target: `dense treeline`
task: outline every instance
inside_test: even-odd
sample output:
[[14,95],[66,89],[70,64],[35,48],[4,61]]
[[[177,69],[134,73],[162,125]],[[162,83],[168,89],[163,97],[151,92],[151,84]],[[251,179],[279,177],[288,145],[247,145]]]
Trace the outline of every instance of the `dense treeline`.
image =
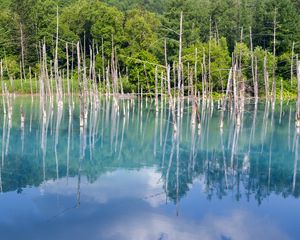
[[[165,65],[165,43],[167,51],[167,62],[172,64],[178,60],[179,41],[178,41],[180,12],[183,12],[183,48],[184,76],[190,75],[188,71],[195,67],[195,59],[199,67],[203,62],[203,58],[210,69],[209,77],[214,91],[221,91],[226,84],[232,59],[232,53],[242,53],[241,59],[243,66],[242,75],[251,82],[251,60],[252,52],[257,64],[259,91],[264,93],[263,80],[264,57],[267,57],[267,67],[270,74],[276,66],[276,80],[279,84],[283,78],[283,86],[287,91],[296,88],[290,84],[291,76],[296,72],[295,61],[300,48],[300,5],[298,0],[148,0],[106,0],[102,1],[86,0],[2,0],[0,4],[0,57],[3,61],[5,78],[15,79],[22,78],[20,69],[24,67],[24,77],[29,74],[28,67],[38,73],[41,41],[46,41],[48,61],[55,58],[56,21],[57,9],[59,14],[59,44],[58,55],[60,68],[64,68],[66,61],[65,47],[67,42],[71,44],[80,41],[88,58],[91,46],[97,52],[96,61],[96,70],[102,73],[103,59],[108,66],[112,51],[112,40],[116,49],[120,76],[127,76],[123,82],[125,91],[137,91],[138,84],[146,90],[153,89],[155,65],[149,63]],[[75,48],[70,48],[70,56],[72,56],[72,65],[76,66]],[[197,79],[201,79],[202,68],[198,68]],[[249,93],[253,94],[253,90],[247,89]],[[194,55],[197,48],[198,56]],[[253,46],[251,51],[251,37]],[[274,46],[274,32],[275,36],[275,49]]]

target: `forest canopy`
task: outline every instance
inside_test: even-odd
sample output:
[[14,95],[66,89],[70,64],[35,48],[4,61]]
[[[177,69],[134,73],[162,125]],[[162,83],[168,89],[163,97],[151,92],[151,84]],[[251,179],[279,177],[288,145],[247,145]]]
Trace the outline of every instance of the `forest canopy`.
[[[138,77],[141,84],[153,85],[154,66],[142,63],[147,62],[164,65],[166,60],[164,54],[167,49],[167,61],[171,63],[178,61],[179,44],[178,39],[180,14],[183,13],[183,57],[184,63],[193,66],[197,60],[201,63],[203,56],[210,54],[212,83],[215,90],[220,90],[225,83],[228,73],[219,69],[230,69],[232,53],[243,50],[244,78],[251,78],[250,62],[251,46],[257,62],[258,70],[263,68],[264,55],[268,57],[270,68],[272,63],[276,62],[276,79],[283,79],[287,84],[293,75],[290,69],[300,50],[300,5],[298,0],[121,0],[1,0],[0,5],[0,58],[6,66],[7,74],[16,79],[20,78],[20,62],[24,60],[24,68],[32,67],[33,71],[38,71],[40,46],[42,41],[46,42],[48,59],[53,59],[55,51],[57,12],[59,17],[59,45],[58,54],[59,62],[62,67],[66,64],[65,53],[65,46],[67,41],[71,45],[79,41],[88,57],[91,46],[97,50],[96,67],[100,72],[103,59],[108,62],[111,57],[113,42],[118,56],[120,74],[128,73],[127,91],[136,90]],[[195,49],[198,49],[199,56],[195,59],[194,55]],[[276,40],[274,45],[274,31],[276,31]],[[138,59],[144,62],[138,62],[133,59]],[[252,37],[252,47],[250,42]]]

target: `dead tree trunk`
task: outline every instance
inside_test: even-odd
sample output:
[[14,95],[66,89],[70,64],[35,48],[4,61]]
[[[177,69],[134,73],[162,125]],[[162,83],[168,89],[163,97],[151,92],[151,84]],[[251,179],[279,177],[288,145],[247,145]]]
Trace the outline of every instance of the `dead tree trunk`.
[[23,27],[21,22],[20,25],[20,35],[21,51],[21,82],[24,77],[25,82],[26,80],[25,64],[25,63],[24,42],[23,31]]
[[277,9],[275,8],[274,18],[273,25],[274,29],[273,32],[273,63],[273,69],[272,91],[272,97],[273,107],[276,97],[276,85],[275,72],[275,68],[276,52],[276,32],[277,24],[276,20],[277,14]]
[[265,50],[264,63],[264,76],[265,92],[265,96],[268,101],[269,98],[269,76],[267,66],[267,54]]
[[292,45],[292,49],[291,64],[291,71],[290,82],[292,88],[292,82],[294,74],[294,51],[295,43],[294,41]]
[[257,57],[255,57],[255,63],[254,78],[254,92],[255,102],[259,101],[258,100],[258,70]]
[[[250,43],[251,59],[251,68],[253,84],[254,92],[254,97],[256,102],[258,98],[258,91],[257,74],[257,61],[256,57],[254,61],[254,58],[253,42],[252,37],[252,29],[250,26]],[[255,61],[255,66],[254,68],[254,63]]]
[[83,95],[81,75],[81,65],[80,48],[80,44],[78,41],[77,46],[77,54],[78,72],[78,83],[79,89],[80,107],[80,127],[84,127],[84,104],[85,100]]
[[66,43],[66,53],[67,69],[67,85],[68,97],[69,113],[71,116],[71,100],[70,85],[69,67],[69,56],[68,43]]
[[6,105],[4,96],[5,97],[4,93],[5,91],[4,92],[5,87],[4,86],[3,74],[3,70],[2,59],[0,62],[0,72],[1,84],[2,92],[3,108],[3,112],[5,116],[6,114]]
[[203,47],[203,56],[202,71],[202,93],[203,101],[206,100],[207,96],[206,97],[207,93],[207,80],[206,67],[206,63],[205,50]]
[[158,112],[158,69],[156,65],[155,72],[155,102],[156,112]]
[[298,86],[297,91],[297,105],[296,122],[296,127],[299,128],[300,128],[300,61],[297,61],[297,82]]
[[178,87],[179,95],[177,96],[180,96],[181,83],[182,79],[182,42],[183,26],[182,28],[183,20],[183,12],[181,12],[180,17],[180,25],[179,42],[179,56],[178,61],[179,59],[178,64]]

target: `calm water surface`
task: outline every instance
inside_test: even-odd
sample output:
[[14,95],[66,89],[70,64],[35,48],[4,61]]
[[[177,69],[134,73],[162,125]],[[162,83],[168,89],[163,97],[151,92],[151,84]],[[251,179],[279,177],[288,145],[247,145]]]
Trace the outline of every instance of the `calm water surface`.
[[[1,113],[0,120],[1,163],[0,168],[0,239],[38,239],[107,239],[111,240],[120,239],[190,239],[300,239],[300,216],[299,137],[295,130],[294,116],[295,110],[294,103],[277,105],[273,114],[270,106],[260,103],[256,112],[253,105],[247,105],[241,127],[236,127],[230,111],[224,113],[224,127],[222,132],[219,127],[221,114],[217,106],[201,111],[201,131],[191,123],[192,107],[186,102],[179,114],[176,114],[177,132],[173,132],[172,115],[165,103],[160,103],[160,109],[156,113],[154,102],[133,100],[120,101],[118,110],[109,101],[101,100],[98,107],[92,107],[87,122],[87,127],[81,130],[79,126],[79,112],[77,103],[70,118],[67,102],[62,111],[47,109],[47,118],[43,119],[38,99],[19,97],[12,101],[13,113],[11,121]],[[25,116],[25,123],[21,123],[21,111]]]

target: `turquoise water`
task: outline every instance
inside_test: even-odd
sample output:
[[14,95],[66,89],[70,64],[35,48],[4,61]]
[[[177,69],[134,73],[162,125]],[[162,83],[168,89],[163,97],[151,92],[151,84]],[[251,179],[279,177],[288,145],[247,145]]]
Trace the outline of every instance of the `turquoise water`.
[[[173,131],[173,116],[165,102],[159,103],[159,111],[155,112],[154,101],[120,100],[118,109],[109,101],[101,100],[98,107],[94,107],[88,116],[86,128],[79,128],[79,111],[77,103],[70,118],[67,102],[62,111],[47,109],[47,117],[43,120],[38,99],[19,97],[13,101],[13,112],[11,121],[1,113],[0,122],[1,161],[0,178],[0,239],[149,239],[300,239],[299,222],[300,218],[299,139],[294,122],[295,110],[294,103],[277,104],[273,113],[270,106],[260,102],[256,112],[253,105],[247,103],[241,126],[237,127],[230,111],[224,112],[224,126],[222,131],[219,126],[221,114],[217,104],[204,110],[200,109],[201,121],[201,130],[191,124],[192,106],[186,102],[176,116],[177,132]],[[24,112],[25,122],[21,123],[21,112]]]

